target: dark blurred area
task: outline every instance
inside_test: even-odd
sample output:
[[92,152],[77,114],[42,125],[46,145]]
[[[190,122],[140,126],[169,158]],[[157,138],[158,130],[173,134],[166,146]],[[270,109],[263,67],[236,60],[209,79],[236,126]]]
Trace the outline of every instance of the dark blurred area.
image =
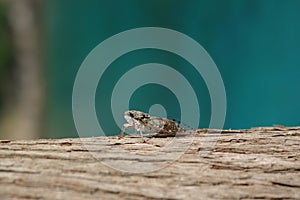
[[[75,0],[53,0],[49,1],[35,0],[1,0],[0,5],[0,139],[56,138],[69,137],[78,137],[72,117],[72,90],[76,74],[81,64],[90,51],[101,42],[113,35],[129,29],[141,27],[162,27],[177,30],[191,37],[202,45],[215,61],[222,76],[227,94],[227,115],[224,128],[242,129],[257,126],[270,126],[277,124],[291,126],[300,125],[300,93],[300,60],[299,56],[300,48],[300,11],[300,1],[246,0],[211,1],[193,0],[187,1],[175,0],[154,0],[150,1],[132,0],[128,1],[116,0],[91,0],[87,1]],[[210,117],[210,101],[207,92],[203,91],[196,91],[203,94],[201,106],[201,127],[207,127]],[[149,52],[145,55],[137,56],[142,53],[137,52],[136,56],[119,61],[123,65],[127,65],[138,58],[140,62],[149,62],[148,57],[160,58],[162,63],[170,61],[170,57],[160,56],[160,52]],[[95,106],[111,106],[102,104],[98,101]]]

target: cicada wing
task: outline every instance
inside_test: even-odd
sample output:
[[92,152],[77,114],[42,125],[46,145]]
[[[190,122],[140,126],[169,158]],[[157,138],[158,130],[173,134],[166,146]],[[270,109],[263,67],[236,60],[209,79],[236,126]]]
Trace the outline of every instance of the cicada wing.
[[145,123],[145,128],[147,129],[146,131],[154,133],[156,133],[163,129],[165,122],[166,121],[162,118],[156,117],[151,117],[148,121],[146,125]]
[[153,127],[153,131],[157,132],[158,133],[165,133],[176,134],[177,132],[181,132],[185,130],[179,126],[179,124],[172,120],[167,119],[165,118],[153,117],[151,120],[151,127]]

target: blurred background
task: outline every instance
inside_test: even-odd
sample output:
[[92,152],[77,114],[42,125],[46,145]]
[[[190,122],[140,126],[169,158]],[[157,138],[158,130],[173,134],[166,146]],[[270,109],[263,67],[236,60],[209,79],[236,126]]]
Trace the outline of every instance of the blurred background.
[[[0,0],[0,139],[56,138],[69,137],[78,137],[72,117],[72,90],[76,74],[81,64],[90,51],[98,44],[114,34],[133,28],[153,26],[174,29],[192,37],[204,47],[216,63],[224,81],[227,95],[227,114],[224,128],[241,129],[257,126],[271,126],[275,124],[290,126],[300,125],[300,26],[300,0],[281,1],[265,0],[230,0],[226,1],[212,0],[208,1],[196,0],[154,0],[150,1],[132,0],[91,0],[87,1],[77,0]],[[124,65],[158,62],[173,65],[188,65],[183,61],[165,52],[147,50],[143,52],[139,51],[122,57],[114,63]],[[200,81],[198,91],[201,101],[201,122],[198,127],[207,127],[210,117],[210,98],[204,83]],[[104,93],[97,92],[96,101],[97,110],[110,106],[109,102],[101,99]],[[132,100],[133,107],[141,107],[141,101],[146,102],[136,93],[136,100]],[[108,119],[105,123],[107,127],[115,127]],[[119,128],[112,128],[112,134],[118,134]],[[97,111],[97,115],[110,115],[104,112]],[[170,99],[170,105],[177,104]],[[106,79],[112,75],[108,71]],[[156,88],[148,89],[153,92]]]

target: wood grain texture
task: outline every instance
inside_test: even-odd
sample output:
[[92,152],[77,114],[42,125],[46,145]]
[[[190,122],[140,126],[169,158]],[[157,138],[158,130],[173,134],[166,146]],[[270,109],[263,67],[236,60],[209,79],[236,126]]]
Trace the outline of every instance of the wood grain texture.
[[[158,151],[171,138],[148,138],[146,143],[142,143],[140,138],[134,135],[128,136],[121,139],[114,137],[101,137],[78,139],[73,138],[69,139],[18,141],[0,140],[0,199],[7,199],[300,199],[300,127],[266,127],[247,130],[226,130],[222,131],[202,129],[195,131],[195,136],[192,143],[184,154],[178,160],[173,160],[172,154],[176,153],[176,149],[160,155],[146,153]],[[106,165],[113,165],[122,168],[130,167],[137,172],[143,164],[159,168],[159,170],[145,173],[135,173],[117,170]],[[88,144],[94,148],[87,150],[84,144]]]

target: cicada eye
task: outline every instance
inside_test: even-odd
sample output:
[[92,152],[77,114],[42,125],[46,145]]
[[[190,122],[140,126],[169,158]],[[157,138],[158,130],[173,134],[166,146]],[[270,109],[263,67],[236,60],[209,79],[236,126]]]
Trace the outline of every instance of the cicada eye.
[[133,113],[130,112],[129,114],[131,118],[132,117],[133,118],[134,117]]

